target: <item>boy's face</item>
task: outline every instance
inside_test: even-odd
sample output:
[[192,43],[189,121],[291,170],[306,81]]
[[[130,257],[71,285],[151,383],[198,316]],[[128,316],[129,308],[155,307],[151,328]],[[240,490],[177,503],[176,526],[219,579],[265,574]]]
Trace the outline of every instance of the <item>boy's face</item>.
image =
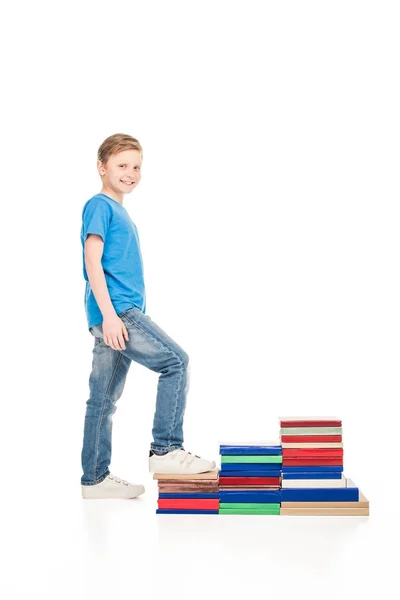
[[102,178],[103,183],[103,187],[108,188],[119,194],[126,194],[131,192],[133,188],[137,186],[141,178],[141,167],[142,163],[140,150],[125,150],[110,157],[105,165],[99,160],[97,164],[99,173]]

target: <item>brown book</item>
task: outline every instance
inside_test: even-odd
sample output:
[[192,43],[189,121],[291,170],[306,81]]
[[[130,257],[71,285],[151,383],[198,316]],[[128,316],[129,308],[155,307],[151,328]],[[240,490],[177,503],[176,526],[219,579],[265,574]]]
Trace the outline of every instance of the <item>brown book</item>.
[[267,485],[263,486],[262,485],[258,486],[257,485],[251,486],[239,486],[231,487],[227,486],[219,488],[224,491],[226,491],[231,490],[229,491],[246,490],[280,490],[281,488],[277,486],[271,486]]
[[280,507],[280,515],[287,515],[308,516],[312,515],[313,516],[369,516],[369,508],[284,508]]
[[219,492],[218,481],[212,482],[198,480],[195,482],[188,483],[190,482],[185,481],[170,483],[165,483],[161,481],[158,482],[158,490],[160,493],[201,492],[210,492],[215,493]]

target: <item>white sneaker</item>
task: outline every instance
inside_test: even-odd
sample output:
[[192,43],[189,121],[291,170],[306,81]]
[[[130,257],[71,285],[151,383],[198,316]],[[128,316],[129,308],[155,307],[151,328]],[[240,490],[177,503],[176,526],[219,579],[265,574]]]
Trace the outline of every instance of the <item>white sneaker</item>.
[[202,473],[213,470],[216,466],[216,462],[207,460],[184,450],[185,449],[178,449],[163,455],[152,454],[149,458],[149,471],[152,473],[188,474],[195,474]]
[[98,484],[92,485],[81,485],[82,493],[82,497],[85,499],[95,499],[118,498],[134,498],[144,493],[145,489],[143,485],[139,484],[132,484],[111,474],[109,474],[103,481]]

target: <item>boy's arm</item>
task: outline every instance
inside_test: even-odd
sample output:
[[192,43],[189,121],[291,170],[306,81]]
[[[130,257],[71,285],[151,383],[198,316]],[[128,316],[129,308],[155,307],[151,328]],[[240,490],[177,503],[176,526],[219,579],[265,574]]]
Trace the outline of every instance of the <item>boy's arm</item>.
[[85,244],[85,262],[86,270],[91,288],[104,319],[117,315],[111,300],[101,262],[104,247],[104,243],[102,237],[96,234],[88,234]]

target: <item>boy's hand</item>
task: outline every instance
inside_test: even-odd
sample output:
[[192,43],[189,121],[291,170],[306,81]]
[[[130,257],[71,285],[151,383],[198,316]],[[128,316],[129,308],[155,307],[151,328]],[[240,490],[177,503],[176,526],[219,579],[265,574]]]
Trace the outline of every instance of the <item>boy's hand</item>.
[[128,332],[125,325],[121,319],[116,315],[109,317],[103,319],[102,327],[104,342],[108,345],[115,350],[126,350],[125,340],[129,341]]

